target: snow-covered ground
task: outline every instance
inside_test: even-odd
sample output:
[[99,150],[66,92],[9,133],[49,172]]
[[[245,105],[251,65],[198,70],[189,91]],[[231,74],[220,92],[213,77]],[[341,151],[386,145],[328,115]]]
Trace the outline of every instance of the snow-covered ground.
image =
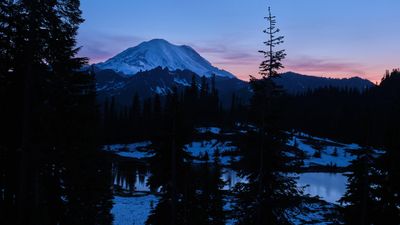
[[[240,159],[236,156],[232,156],[228,153],[237,150],[236,146],[232,145],[232,142],[228,141],[220,141],[216,139],[210,139],[212,140],[194,141],[184,146],[187,152],[191,154],[192,156],[198,158],[193,162],[197,163],[204,162],[203,160],[205,155],[208,155],[208,162],[214,162],[214,154],[217,149],[219,150],[221,163],[223,165],[228,165],[232,162]],[[145,141],[143,142],[139,142],[127,144],[120,144],[106,145],[102,147],[104,151],[112,152],[120,156],[130,158],[141,159],[150,157],[154,155],[154,153],[151,153],[145,148],[152,144],[150,141]],[[218,134],[220,132],[220,128],[212,127],[206,128],[199,128],[200,132],[209,132],[214,134]]]
[[150,157],[153,155],[148,152],[148,151],[142,149],[150,145],[152,143],[149,141],[145,141],[143,142],[139,142],[127,144],[122,144],[104,145],[103,150],[111,152],[113,152],[118,155],[123,157],[134,158],[138,158],[138,159]]
[[[301,150],[305,153],[304,166],[305,167],[313,166],[317,165],[324,166],[329,166],[346,167],[350,165],[350,162],[356,158],[352,153],[352,152],[356,151],[361,148],[358,144],[347,144],[336,142],[332,140],[326,138],[322,138],[308,135],[303,133],[297,133],[290,138],[287,145],[296,147]],[[380,150],[375,150],[376,153],[379,154],[383,151]]]
[[151,209],[157,205],[159,198],[153,195],[143,195],[145,196],[124,197],[118,196],[114,196],[113,203],[114,203],[113,207],[111,211],[114,217],[113,225],[144,225],[150,213]]
[[[159,198],[151,194],[147,195],[130,197],[114,196],[113,200],[114,204],[111,212],[114,217],[113,225],[144,225],[152,209],[157,205]],[[331,224],[332,221],[328,221],[325,217],[325,215],[333,212],[335,206],[331,204],[315,203],[304,204],[301,206],[302,210],[294,210],[290,212],[292,222],[297,225],[304,224],[315,224],[320,225]],[[224,211],[232,210],[232,203],[226,198],[224,206]],[[228,225],[233,225],[236,220],[228,218],[225,224]]]
[[[304,167],[319,165],[322,166],[328,166],[347,167],[350,163],[351,160],[356,158],[350,153],[357,150],[361,147],[356,144],[345,144],[333,141],[329,139],[316,137],[301,133],[297,133],[288,140],[288,145],[296,147],[305,152]],[[192,156],[202,159],[207,152],[209,162],[214,162],[214,153],[217,148],[220,152],[221,160],[222,165],[229,165],[231,161],[237,161],[238,157],[232,156],[228,153],[237,150],[237,147],[233,145],[231,141],[221,141],[217,139],[213,139],[209,140],[194,141],[184,146],[186,149]],[[127,144],[122,144],[104,145],[103,150],[113,152],[120,156],[139,159],[146,158],[154,155],[143,148],[150,146],[151,141],[145,141]],[[217,127],[200,127],[196,129],[198,133],[208,133],[216,135],[221,135],[221,129]],[[380,150],[376,150],[377,154],[379,154]],[[193,162],[200,162],[202,161],[196,160]]]

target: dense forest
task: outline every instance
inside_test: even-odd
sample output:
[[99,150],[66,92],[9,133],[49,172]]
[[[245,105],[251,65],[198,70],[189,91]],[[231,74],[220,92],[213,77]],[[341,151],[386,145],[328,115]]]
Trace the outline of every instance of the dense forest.
[[[63,224],[68,225],[113,224],[112,206],[116,194],[128,195],[116,187],[113,175],[116,165],[121,176],[129,177],[130,169],[134,163],[126,159],[117,161],[101,147],[108,144],[127,143],[149,140],[151,144],[146,149],[151,155],[145,163],[138,164],[149,168],[149,177],[146,181],[151,193],[157,196],[159,203],[153,204],[145,224],[219,224],[285,224],[292,224],[297,212],[321,210],[304,207],[321,201],[306,194],[296,184],[296,176],[287,175],[300,171],[303,152],[294,145],[288,145],[291,131],[301,131],[346,142],[356,142],[362,145],[347,169],[348,182],[346,193],[341,199],[336,212],[314,222],[328,221],[334,224],[400,224],[400,118],[400,70],[394,70],[385,74],[380,84],[365,91],[342,88],[326,87],[291,96],[274,82],[283,66],[281,62],[286,56],[285,51],[277,49],[284,39],[279,33],[275,16],[268,10],[265,48],[263,61],[260,65],[260,78],[251,77],[249,83],[253,94],[249,102],[244,102],[233,93],[230,107],[222,107],[214,78],[197,80],[193,77],[191,84],[183,90],[174,89],[169,94],[143,99],[137,92],[129,105],[118,105],[112,97],[102,102],[96,102],[95,71],[87,66],[87,58],[77,58],[76,36],[79,25],[83,23],[79,0],[56,0],[52,1],[20,0],[0,2],[0,122],[2,132],[0,146],[0,224],[47,225]],[[224,153],[217,149],[212,156],[205,154],[200,158],[189,154],[186,146],[191,140],[211,134],[198,134],[195,128],[212,126],[228,130],[235,129],[239,124],[249,129],[233,136],[233,143],[239,148],[229,156],[233,159],[229,167],[247,182],[238,182],[229,192],[223,187],[227,184],[222,178]],[[381,148],[383,153],[377,156],[372,148]],[[225,209],[228,201],[231,205],[229,210]]]
[[383,146],[389,148],[398,147],[398,142],[400,133],[398,116],[400,108],[400,92],[399,88],[400,82],[400,71],[396,69],[390,72],[388,70],[383,77],[380,84],[363,92],[353,89],[327,87],[309,91],[305,93],[294,96],[289,96],[287,101],[286,120],[288,128],[300,129],[323,136],[327,136],[343,140],[349,142],[357,142],[372,146]]

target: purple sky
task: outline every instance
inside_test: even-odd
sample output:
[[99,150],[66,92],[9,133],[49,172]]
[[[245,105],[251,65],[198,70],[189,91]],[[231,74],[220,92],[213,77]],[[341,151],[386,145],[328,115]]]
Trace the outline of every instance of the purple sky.
[[277,16],[278,26],[285,37],[285,42],[281,47],[285,49],[288,55],[284,62],[285,67],[284,71],[293,71],[305,74],[335,77],[359,76],[378,82],[386,70],[400,67],[400,19],[397,14],[400,7],[400,0],[339,0],[331,1],[309,0],[214,0],[188,1],[184,0],[81,0],[83,15],[86,20],[79,30],[78,43],[82,48],[80,55],[89,57],[92,63],[104,61],[125,49],[154,38],[163,38],[172,43],[190,45],[214,65],[231,72],[246,81],[249,75],[257,75],[258,66],[262,59],[258,51],[264,47],[262,43],[265,37],[262,31],[266,26],[266,22],[263,18],[267,12],[267,7],[271,5],[273,13]]

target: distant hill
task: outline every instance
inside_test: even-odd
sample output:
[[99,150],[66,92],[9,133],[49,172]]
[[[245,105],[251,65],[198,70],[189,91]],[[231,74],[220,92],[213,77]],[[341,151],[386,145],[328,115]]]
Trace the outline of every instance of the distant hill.
[[372,82],[366,79],[363,79],[359,77],[345,78],[330,78],[304,75],[292,72],[287,72],[282,74],[280,78],[275,79],[275,82],[280,85],[283,86],[286,91],[292,94],[295,94],[318,88],[332,86],[330,87],[350,88],[354,88],[363,91],[375,85]]

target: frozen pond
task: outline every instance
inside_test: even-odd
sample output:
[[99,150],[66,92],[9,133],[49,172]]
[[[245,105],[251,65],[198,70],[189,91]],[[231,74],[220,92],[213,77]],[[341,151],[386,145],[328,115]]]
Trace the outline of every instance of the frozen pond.
[[[311,173],[305,173],[297,174],[298,178],[297,183],[300,188],[305,186],[304,190],[306,194],[310,194],[312,196],[319,196],[321,199],[331,203],[336,203],[344,194],[346,190],[347,177],[340,173],[320,173],[315,172]],[[147,192],[151,190],[147,185],[147,181],[150,175],[147,166],[138,166],[131,163],[129,166],[125,165],[116,167],[114,165],[113,173],[114,181],[114,185],[124,190],[132,192]],[[236,171],[224,167],[221,179],[225,181],[224,190],[232,190],[235,185],[239,182],[247,182],[247,179],[239,177]]]
[[299,187],[307,185],[305,189],[305,193],[314,196],[318,196],[322,199],[328,202],[332,203],[336,203],[344,194],[346,190],[347,177],[340,173],[303,173],[299,174],[298,185]]

